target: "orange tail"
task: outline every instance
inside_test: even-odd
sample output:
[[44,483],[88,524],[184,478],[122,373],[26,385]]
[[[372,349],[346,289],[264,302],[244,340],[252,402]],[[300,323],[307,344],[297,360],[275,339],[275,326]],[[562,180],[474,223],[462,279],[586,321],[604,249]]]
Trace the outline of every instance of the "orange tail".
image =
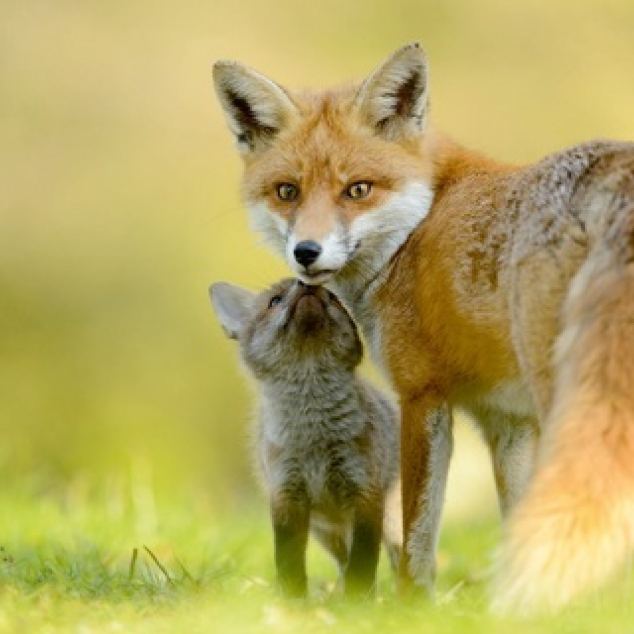
[[564,309],[564,328],[557,344],[555,363],[556,379],[554,403],[545,425],[535,475],[526,495],[511,515],[497,561],[493,606],[497,611],[523,613],[554,610],[587,593],[614,574],[634,550],[634,265],[631,254],[615,254],[606,249],[592,254],[574,278]]

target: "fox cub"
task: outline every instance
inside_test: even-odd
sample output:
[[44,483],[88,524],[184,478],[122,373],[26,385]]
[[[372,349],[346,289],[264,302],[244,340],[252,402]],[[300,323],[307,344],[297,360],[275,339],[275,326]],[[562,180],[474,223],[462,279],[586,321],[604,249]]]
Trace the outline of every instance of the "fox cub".
[[226,283],[213,284],[210,291],[213,306],[228,337],[239,340],[243,361],[259,385],[257,460],[270,496],[277,578],[282,590],[290,596],[305,596],[307,589],[305,554],[309,529],[338,563],[346,596],[364,596],[373,593],[382,534],[394,569],[398,564],[401,543],[400,508],[386,514],[386,502],[398,507],[399,436],[397,411],[384,395],[355,375],[362,356],[362,346],[355,324],[334,293],[287,278],[259,295]]

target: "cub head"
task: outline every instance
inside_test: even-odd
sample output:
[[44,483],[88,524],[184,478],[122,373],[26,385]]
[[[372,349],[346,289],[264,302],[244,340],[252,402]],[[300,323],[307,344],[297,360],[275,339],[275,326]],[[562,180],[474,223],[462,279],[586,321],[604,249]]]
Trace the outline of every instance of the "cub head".
[[370,279],[382,268],[426,214],[431,204],[431,161],[426,151],[425,132],[428,107],[426,56],[416,43],[399,49],[360,85],[317,93],[290,92],[259,73],[236,62],[218,61],[213,72],[216,91],[244,162],[243,195],[250,211],[254,228],[262,233],[271,246],[285,257],[293,272],[306,283],[317,284],[353,277],[360,281]]
[[320,286],[308,286],[298,280],[285,279],[259,294],[222,282],[213,284],[210,289],[211,301],[217,316],[227,336],[240,342],[242,356],[246,364],[257,378],[279,379],[288,376],[297,378],[306,367],[320,368],[325,371],[341,368],[350,371],[360,363],[362,355],[362,346],[357,329],[349,314],[333,293]]

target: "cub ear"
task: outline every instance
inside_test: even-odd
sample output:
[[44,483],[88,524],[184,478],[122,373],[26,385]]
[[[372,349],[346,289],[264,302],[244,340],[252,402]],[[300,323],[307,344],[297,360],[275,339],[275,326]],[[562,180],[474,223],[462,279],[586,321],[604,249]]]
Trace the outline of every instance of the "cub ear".
[[232,339],[238,339],[239,335],[250,321],[253,315],[255,294],[245,289],[223,282],[212,284],[209,290],[212,305],[221,324],[227,336]]
[[259,73],[236,62],[226,61],[219,61],[214,64],[213,71],[214,86],[230,129],[236,137],[238,148],[244,155],[266,146],[280,130],[284,128],[298,113],[298,109],[284,90],[275,83]]
[[362,119],[380,135],[390,140],[403,140],[420,134],[424,129],[428,106],[427,73],[426,56],[417,42],[399,49],[362,84],[355,99],[355,106]]

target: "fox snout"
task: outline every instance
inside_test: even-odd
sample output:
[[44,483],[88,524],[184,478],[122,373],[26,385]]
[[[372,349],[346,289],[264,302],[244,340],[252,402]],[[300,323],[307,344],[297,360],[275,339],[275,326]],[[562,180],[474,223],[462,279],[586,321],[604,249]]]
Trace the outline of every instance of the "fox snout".
[[314,263],[319,257],[322,252],[322,248],[320,244],[311,240],[305,240],[298,243],[293,250],[294,257],[297,263],[304,267],[308,267]]
[[290,289],[287,298],[287,324],[291,324],[300,329],[307,327],[312,330],[324,328],[329,323],[333,323],[338,320],[338,316],[344,309],[334,295],[322,285],[307,284],[297,279],[295,283]]
[[328,281],[345,265],[349,258],[349,254],[346,246],[347,242],[345,230],[340,227],[335,227],[328,233],[319,237],[309,234],[318,232],[301,231],[297,228],[287,236],[286,251],[286,258],[288,263],[300,279],[308,284],[319,285]]
[[289,307],[295,317],[300,304],[304,299],[315,300],[313,312],[324,312],[328,305],[332,303],[329,292],[323,286],[310,285],[306,284],[300,280],[297,280],[295,286],[293,287],[288,299]]

